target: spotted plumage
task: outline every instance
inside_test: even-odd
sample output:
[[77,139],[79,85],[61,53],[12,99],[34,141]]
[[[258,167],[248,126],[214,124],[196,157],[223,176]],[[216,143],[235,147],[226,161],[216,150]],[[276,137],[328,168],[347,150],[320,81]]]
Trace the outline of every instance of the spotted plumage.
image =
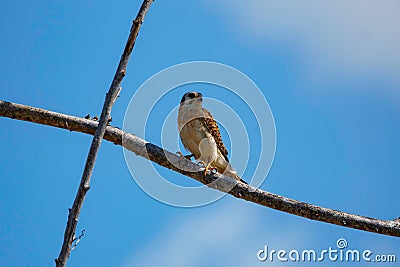
[[205,117],[203,118],[205,123],[207,127],[214,139],[216,143],[218,148],[223,156],[224,156],[225,160],[229,162],[228,156],[228,152],[222,140],[220,132],[218,126],[217,122],[214,119],[212,115],[207,109],[203,108],[204,115]]

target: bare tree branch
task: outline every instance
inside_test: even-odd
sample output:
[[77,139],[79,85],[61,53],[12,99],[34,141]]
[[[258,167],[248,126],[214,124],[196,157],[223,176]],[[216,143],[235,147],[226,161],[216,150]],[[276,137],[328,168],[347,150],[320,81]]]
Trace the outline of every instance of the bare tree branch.
[[[236,197],[267,207],[310,219],[342,226],[385,235],[400,237],[400,222],[392,220],[381,220],[352,214],[344,212],[321,207],[291,199],[264,191],[248,185],[240,183],[229,177],[218,174],[211,174],[204,176],[198,165],[169,152],[134,135],[123,131],[115,127],[107,126],[104,137],[107,140],[122,146],[138,155],[146,158],[162,166],[192,178],[215,189],[226,192],[228,188],[232,188],[228,193]],[[37,123],[89,134],[94,135],[98,122],[90,120],[62,114],[41,109],[8,102],[0,101],[0,116]]]
[[112,107],[121,89],[120,85],[126,73],[126,68],[139,31],[149,8],[153,1],[151,0],[144,0],[138,14],[133,22],[128,39],[117,69],[105,100],[101,114],[100,119],[94,134],[79,187],[72,207],[69,211],[68,219],[64,235],[64,239],[60,253],[58,257],[55,261],[57,267],[65,266],[70,254],[72,242],[74,241],[77,222],[83,202],[87,192],[90,188],[90,182],[96,159],[107,125],[111,119],[110,115]]

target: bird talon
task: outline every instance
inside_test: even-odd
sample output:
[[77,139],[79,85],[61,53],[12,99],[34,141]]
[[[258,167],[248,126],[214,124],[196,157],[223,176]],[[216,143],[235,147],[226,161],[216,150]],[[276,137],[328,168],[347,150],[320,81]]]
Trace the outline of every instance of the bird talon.
[[[204,176],[205,174],[206,176],[209,171],[212,175],[213,174],[217,173],[217,169],[209,164],[205,167],[204,174]],[[204,165],[204,162],[203,163]]]
[[208,166],[207,166],[204,171],[204,176],[206,176],[208,171],[209,171],[208,168]]

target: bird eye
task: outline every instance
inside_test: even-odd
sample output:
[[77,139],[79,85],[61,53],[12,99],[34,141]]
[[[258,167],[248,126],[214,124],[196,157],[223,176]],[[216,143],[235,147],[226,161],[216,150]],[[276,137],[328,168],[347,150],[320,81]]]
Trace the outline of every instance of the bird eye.
[[190,93],[189,92],[188,97],[192,99],[195,98],[195,93]]

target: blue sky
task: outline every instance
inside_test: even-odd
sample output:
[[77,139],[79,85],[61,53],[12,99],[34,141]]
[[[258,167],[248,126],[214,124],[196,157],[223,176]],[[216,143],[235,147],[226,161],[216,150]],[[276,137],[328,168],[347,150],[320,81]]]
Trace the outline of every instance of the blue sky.
[[[247,1],[245,5],[237,1],[156,1],[147,16],[133,52],[121,94],[112,111],[113,125],[122,127],[125,112],[132,96],[144,81],[164,68],[183,62],[199,60],[221,62],[242,71],[258,85],[270,105],[275,121],[277,136],[276,154],[271,170],[261,188],[281,195],[330,208],[383,219],[393,219],[400,216],[398,203],[399,173],[400,93],[399,18],[396,12],[400,8],[398,1],[297,1]],[[368,233],[304,219],[272,210],[228,196],[214,203],[199,208],[177,208],[162,203],[145,194],[132,178],[125,161],[122,148],[104,141],[97,160],[90,190],[83,207],[77,230],[87,232],[69,259],[70,266],[262,266],[267,264],[279,266],[279,262],[259,262],[255,254],[266,245],[274,249],[322,249],[334,247],[337,239],[345,237],[351,249],[369,249],[378,254],[396,254],[399,261],[400,242],[397,238]],[[1,60],[0,71],[1,99],[82,117],[88,114],[99,114],[127,38],[129,29],[140,5],[140,1],[120,1],[118,5],[105,1],[56,2],[44,1],[4,2],[0,4]],[[0,266],[52,266],[60,248],[67,216],[78,186],[91,140],[90,136],[13,120],[0,118],[0,217]],[[229,98],[215,88],[193,86],[179,89],[201,90],[209,97],[225,101]],[[169,179],[183,184],[198,185],[182,176],[163,170],[159,171]],[[159,134],[161,124],[157,121],[149,130],[149,141],[161,145]],[[178,96],[158,105],[160,110],[173,108],[180,102]],[[230,105],[237,105],[239,114],[249,112],[233,99]],[[330,267],[343,264],[324,262]],[[218,109],[213,113],[218,119]]]

